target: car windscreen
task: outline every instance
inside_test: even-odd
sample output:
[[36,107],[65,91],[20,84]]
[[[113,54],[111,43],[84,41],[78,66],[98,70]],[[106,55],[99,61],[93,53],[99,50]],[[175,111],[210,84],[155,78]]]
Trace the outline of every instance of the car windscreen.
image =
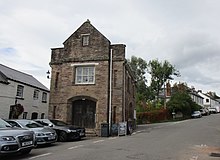
[[5,121],[1,119],[0,120],[0,128],[4,128],[11,127],[11,125]]
[[34,121],[19,121],[20,124],[24,127],[31,128],[35,128],[42,127],[44,126]]
[[56,120],[49,120],[55,125],[60,126],[64,126],[68,125],[68,124],[62,121]]

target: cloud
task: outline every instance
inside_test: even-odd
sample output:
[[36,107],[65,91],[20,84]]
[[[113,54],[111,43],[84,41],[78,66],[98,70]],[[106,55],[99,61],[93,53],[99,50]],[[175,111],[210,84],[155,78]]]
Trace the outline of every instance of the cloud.
[[111,1],[95,0],[91,1],[69,0],[62,1],[46,0],[35,0],[29,1],[23,0],[15,1],[10,0],[6,1],[0,1],[0,18],[1,22],[0,29],[0,62],[11,67],[33,74],[38,79],[49,87],[49,84],[45,74],[49,67],[51,52],[50,48],[59,47],[85,20],[90,19],[91,23],[113,43],[121,43],[126,44],[126,55],[128,59],[133,55],[140,57],[148,61],[152,59],[167,60],[171,62],[180,72],[182,76],[176,80],[189,82],[189,84],[197,87],[206,88],[203,90],[213,90],[220,93],[219,83],[220,79],[218,76],[220,73],[218,65],[220,58],[220,30],[219,32],[220,25],[219,18],[220,12],[219,8],[220,3],[219,0],[165,0],[143,0],[137,1],[129,0]]

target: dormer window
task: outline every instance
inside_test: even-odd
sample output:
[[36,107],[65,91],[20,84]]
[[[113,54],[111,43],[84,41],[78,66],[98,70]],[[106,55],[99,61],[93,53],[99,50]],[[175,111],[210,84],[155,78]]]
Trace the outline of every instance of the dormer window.
[[82,35],[82,46],[88,46],[89,44],[89,35]]

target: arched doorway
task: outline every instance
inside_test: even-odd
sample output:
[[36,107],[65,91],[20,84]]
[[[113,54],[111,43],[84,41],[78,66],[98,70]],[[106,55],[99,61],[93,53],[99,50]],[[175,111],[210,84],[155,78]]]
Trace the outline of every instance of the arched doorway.
[[72,123],[75,125],[87,128],[95,128],[95,124],[96,106],[96,102],[91,100],[85,99],[79,99],[81,100],[76,100],[72,102]]

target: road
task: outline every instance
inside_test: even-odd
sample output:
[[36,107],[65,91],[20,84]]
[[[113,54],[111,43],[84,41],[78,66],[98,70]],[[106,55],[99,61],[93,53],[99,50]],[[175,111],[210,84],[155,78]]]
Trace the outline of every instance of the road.
[[215,160],[220,159],[219,155],[220,153],[220,114],[214,114],[212,115],[203,117],[198,119],[192,119],[183,121],[153,124],[144,125],[138,126],[138,129],[130,136],[111,137],[107,138],[102,137],[87,139],[75,142],[57,143],[48,147],[40,147],[33,150],[29,155],[12,157],[6,157],[7,160],[14,160],[12,159],[21,160]]

